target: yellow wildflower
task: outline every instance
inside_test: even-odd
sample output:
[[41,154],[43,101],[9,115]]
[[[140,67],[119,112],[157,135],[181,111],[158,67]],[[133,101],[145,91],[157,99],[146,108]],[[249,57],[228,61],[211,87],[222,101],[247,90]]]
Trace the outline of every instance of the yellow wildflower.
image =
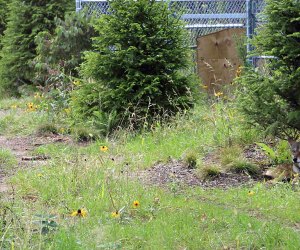
[[12,105],[11,107],[12,109],[16,109],[17,107],[17,105]]
[[66,114],[70,114],[71,110],[70,108],[68,108],[64,109],[64,110]]
[[76,80],[77,81],[73,81],[73,83],[75,86],[79,86],[80,85],[80,81]]
[[79,209],[77,210],[72,212],[71,215],[73,217],[78,216],[79,217],[83,217],[83,218],[87,216],[87,211],[84,209]]
[[107,146],[100,146],[100,151],[105,152],[109,149],[108,148]]
[[27,111],[35,111],[37,106],[36,106],[31,102],[29,103],[27,103]]
[[37,99],[41,98],[40,94],[39,93],[35,93],[34,98]]
[[253,191],[249,191],[248,194],[248,196],[252,196],[256,193]]
[[241,75],[242,71],[242,66],[239,66],[236,71],[236,77],[239,77]]
[[133,203],[133,208],[138,208],[140,206],[140,202],[137,200],[136,199]]
[[219,97],[223,95],[223,92],[214,92],[214,95],[219,98]]
[[120,212],[118,211],[113,212],[111,214],[112,218],[120,218]]

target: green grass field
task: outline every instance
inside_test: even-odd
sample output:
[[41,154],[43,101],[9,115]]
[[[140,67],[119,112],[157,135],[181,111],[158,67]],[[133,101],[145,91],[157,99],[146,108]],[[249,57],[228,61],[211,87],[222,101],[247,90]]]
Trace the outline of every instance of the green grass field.
[[[219,156],[220,162],[217,167],[226,172],[224,164],[239,158],[244,147],[262,139],[259,131],[247,128],[243,123],[243,119],[233,104],[215,100],[209,104],[199,104],[191,113],[175,118],[173,122],[168,124],[157,123],[151,131],[135,135],[126,131],[121,131],[108,138],[104,138],[88,144],[72,143],[50,143],[43,145],[37,145],[30,155],[46,155],[52,158],[44,162],[28,167],[17,166],[13,149],[0,150],[0,162],[1,170],[5,168],[6,182],[11,191],[0,193],[0,249],[151,249],[300,249],[299,231],[300,227],[300,190],[298,184],[282,183],[272,184],[261,181],[250,181],[245,185],[225,188],[211,188],[193,187],[175,182],[164,185],[154,185],[136,177],[143,171],[160,162],[165,163],[171,160],[183,160],[191,153],[196,159],[196,172],[210,165],[204,160],[207,155]],[[34,138],[41,125],[49,120],[46,112],[38,110],[27,111],[26,104],[30,99],[0,101],[0,134],[10,139],[21,135]],[[62,120],[58,126],[65,126]],[[100,150],[105,145],[107,150]]]

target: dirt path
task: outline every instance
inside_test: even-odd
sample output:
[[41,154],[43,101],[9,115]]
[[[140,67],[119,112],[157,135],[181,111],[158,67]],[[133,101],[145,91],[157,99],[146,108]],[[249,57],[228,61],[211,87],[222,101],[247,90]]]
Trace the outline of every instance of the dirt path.
[[[40,137],[34,136],[20,136],[12,137],[0,136],[0,148],[9,150],[17,159],[17,165],[14,169],[14,172],[22,168],[26,168],[33,167],[37,165],[45,165],[49,157],[41,155],[37,156],[32,156],[32,151],[39,146],[57,142],[66,142],[70,141],[70,138],[58,135],[51,135],[47,136]],[[2,170],[0,165],[0,192],[9,192],[10,187],[6,184],[5,179],[12,173],[9,173],[3,169]]]

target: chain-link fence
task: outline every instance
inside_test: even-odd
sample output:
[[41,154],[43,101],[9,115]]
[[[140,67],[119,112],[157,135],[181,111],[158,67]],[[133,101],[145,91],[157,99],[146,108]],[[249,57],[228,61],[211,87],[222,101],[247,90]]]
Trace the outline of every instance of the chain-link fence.
[[[175,12],[178,10],[183,13],[182,18],[186,23],[186,28],[190,30],[191,38],[190,44],[193,48],[196,44],[196,38],[200,36],[228,28],[246,28],[247,37],[251,37],[255,29],[261,20],[259,15],[264,7],[264,0],[172,0],[168,2]],[[76,0],[76,10],[79,11],[86,8],[89,13],[95,12],[99,14],[107,14],[109,10],[109,3],[105,0]],[[248,51],[252,49],[249,44],[247,47]]]

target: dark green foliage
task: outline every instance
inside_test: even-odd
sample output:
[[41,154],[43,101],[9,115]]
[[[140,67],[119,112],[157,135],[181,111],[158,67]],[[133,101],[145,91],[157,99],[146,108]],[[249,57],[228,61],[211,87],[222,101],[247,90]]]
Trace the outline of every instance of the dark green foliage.
[[112,124],[137,128],[150,124],[154,117],[169,116],[179,111],[187,109],[193,105],[193,99],[190,93],[195,80],[183,72],[189,67],[189,49],[185,41],[188,36],[183,23],[175,16],[166,3],[159,1],[142,0],[138,1],[130,0],[110,0],[111,15],[104,15],[95,23],[95,29],[99,32],[99,36],[94,38],[93,51],[85,54],[85,61],[82,67],[82,73],[85,79],[94,79],[83,84],[74,95],[74,110],[84,118],[93,119],[98,122],[112,128]]
[[[0,41],[1,43],[1,39],[4,33],[4,31],[6,27],[7,10],[7,6],[8,2],[7,0],[0,0]],[[0,47],[1,49],[1,44]]]
[[2,42],[3,48],[1,52],[0,71],[0,84],[1,88],[15,92],[20,85],[27,84],[32,84],[32,80],[34,76],[34,72],[32,64],[32,60],[36,55],[36,45],[34,41],[37,34],[42,31],[47,31],[52,32],[55,27],[54,18],[63,18],[66,11],[71,11],[75,7],[74,1],[70,0],[25,0],[12,0],[8,5],[7,29],[6,30]]
[[253,43],[256,49],[255,53],[259,55],[266,55],[275,56],[264,69],[257,70],[251,69],[245,70],[245,74],[240,78],[243,88],[240,97],[240,102],[243,110],[253,124],[259,125],[267,132],[284,138],[298,136],[300,129],[300,1],[290,0],[268,0],[265,12],[267,22],[258,31],[257,36],[253,39]]
[[37,50],[37,56],[34,61],[36,72],[36,81],[42,85],[47,85],[51,84],[58,74],[64,73],[69,76],[78,77],[78,73],[77,68],[82,61],[82,51],[91,50],[92,44],[91,37],[95,35],[95,31],[92,26],[91,21],[91,16],[87,16],[84,11],[79,12],[75,12],[66,15],[65,20],[57,18],[55,20],[56,27],[53,34],[48,31],[40,32],[36,38]]

